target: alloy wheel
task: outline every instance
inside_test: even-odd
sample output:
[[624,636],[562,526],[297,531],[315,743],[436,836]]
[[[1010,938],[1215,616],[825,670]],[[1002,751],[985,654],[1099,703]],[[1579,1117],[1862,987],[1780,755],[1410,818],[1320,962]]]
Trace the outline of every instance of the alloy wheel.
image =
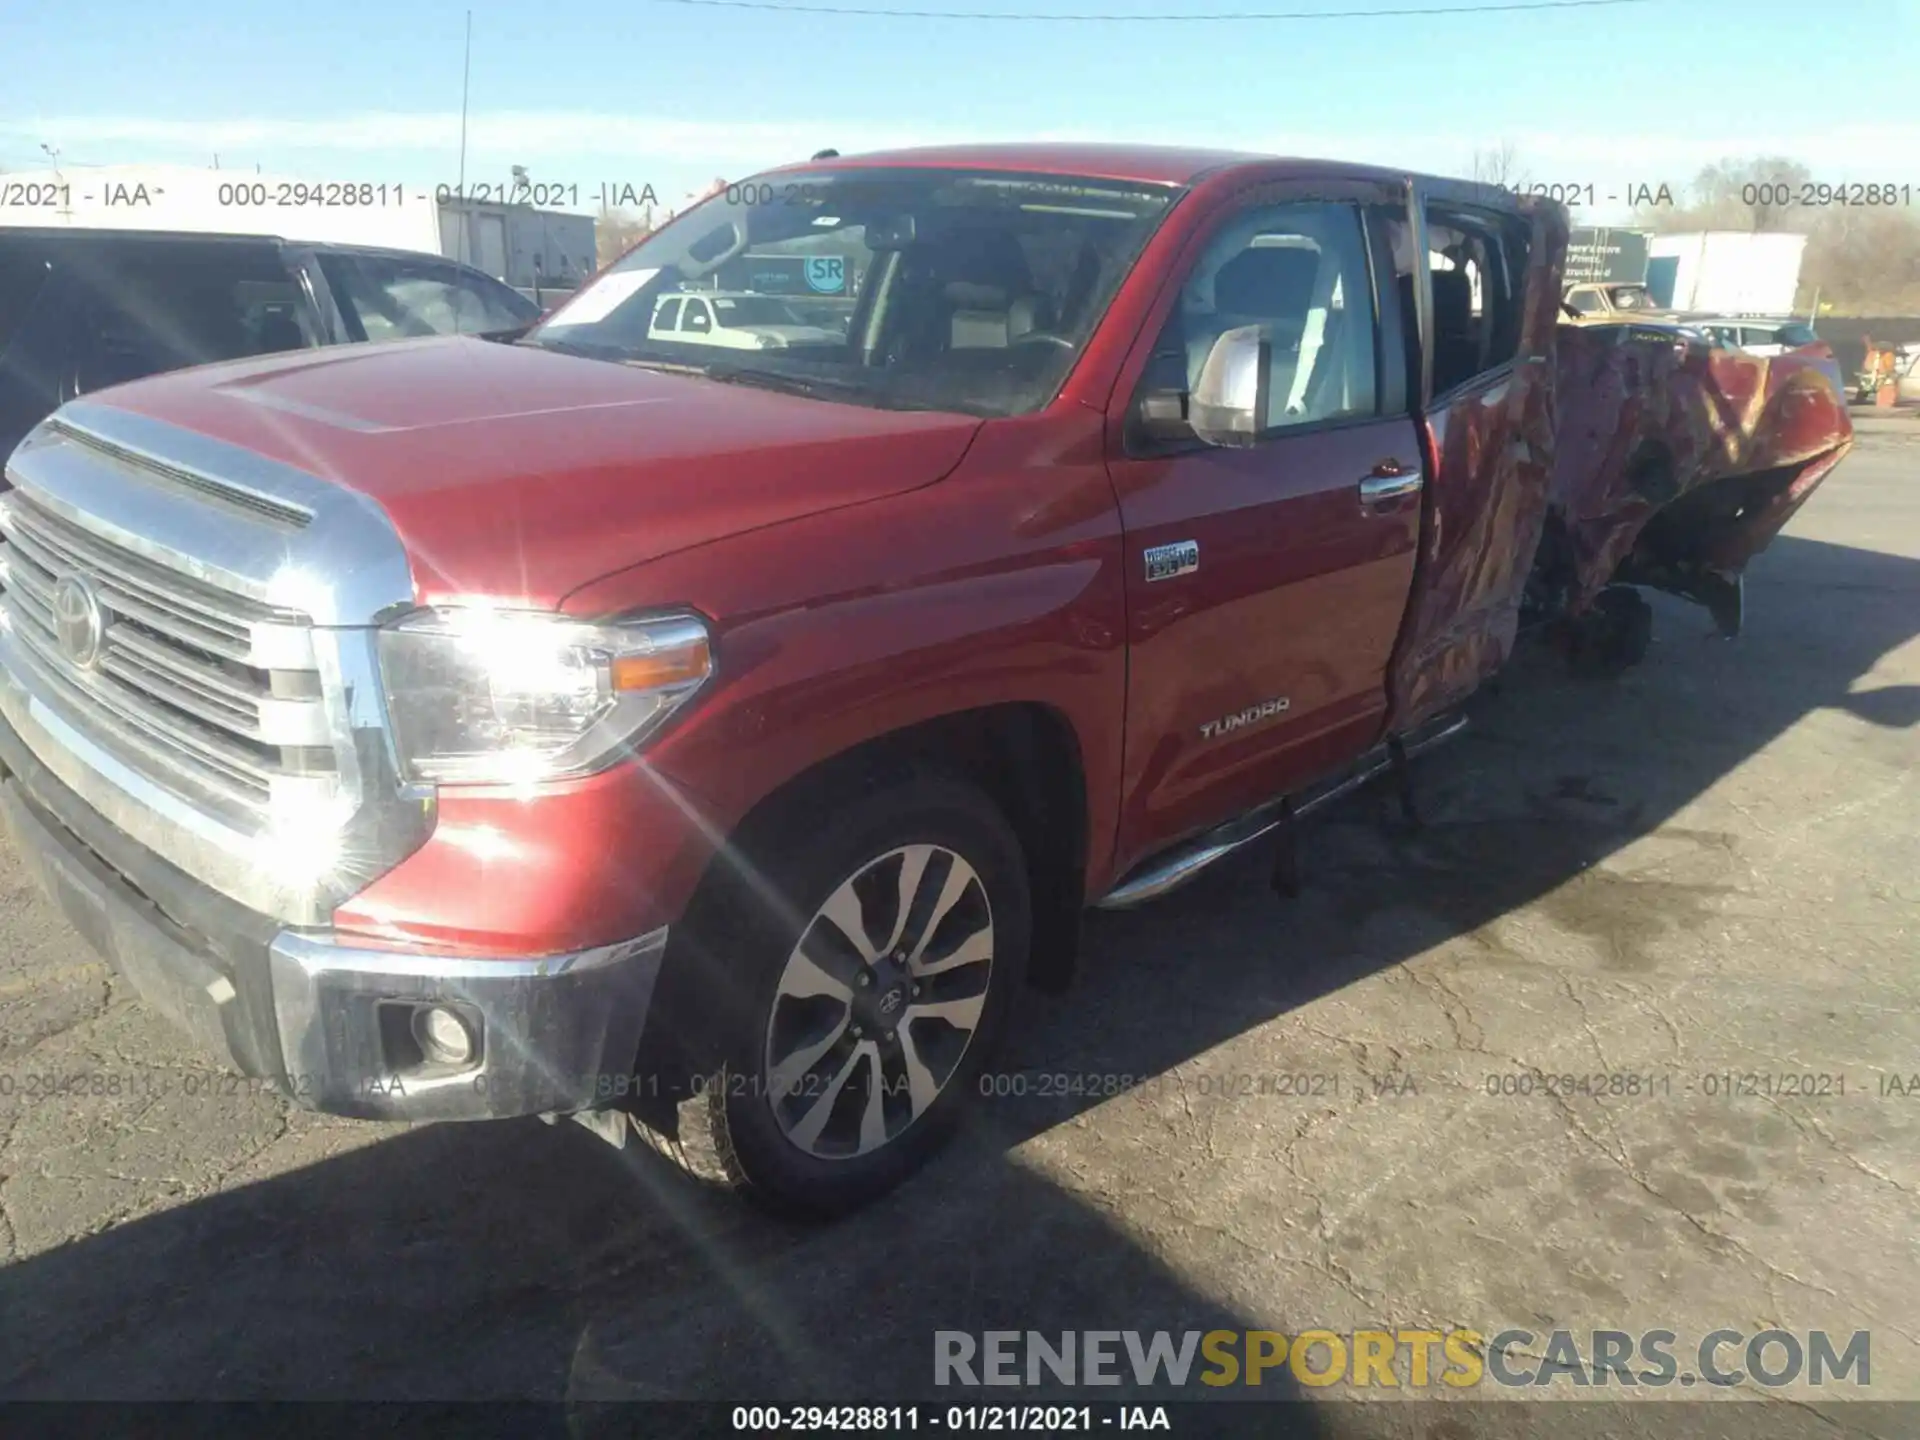
[[775,1119],[788,1141],[816,1159],[831,1160],[865,1156],[896,1139],[934,1104],[959,1066],[982,1019],[992,975],[994,935],[992,910],[981,877],[961,855],[941,845],[916,843],[881,854],[840,883],[809,922],[782,969],[766,1026],[763,1079]]

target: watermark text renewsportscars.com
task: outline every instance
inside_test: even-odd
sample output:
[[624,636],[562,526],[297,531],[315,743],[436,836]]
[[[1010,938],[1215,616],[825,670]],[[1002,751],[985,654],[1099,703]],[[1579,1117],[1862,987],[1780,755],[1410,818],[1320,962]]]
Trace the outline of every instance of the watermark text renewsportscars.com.
[[1672,1329],[1537,1332],[1513,1327],[1495,1332],[1406,1328],[1339,1331],[1134,1330],[934,1332],[935,1385],[977,1387],[1099,1386],[1178,1387],[1345,1386],[1376,1389],[1598,1387],[1631,1388],[1838,1385],[1866,1388],[1871,1379],[1870,1332],[1718,1329],[1688,1342]]

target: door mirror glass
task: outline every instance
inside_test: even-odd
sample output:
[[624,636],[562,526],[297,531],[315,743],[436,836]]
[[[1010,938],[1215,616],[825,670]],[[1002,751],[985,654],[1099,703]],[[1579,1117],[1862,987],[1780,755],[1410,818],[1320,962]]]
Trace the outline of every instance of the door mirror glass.
[[1225,447],[1249,447],[1258,441],[1268,409],[1271,366],[1271,343],[1263,326],[1253,325],[1226,330],[1215,339],[1204,360],[1190,398],[1188,419],[1194,434],[1207,444]]

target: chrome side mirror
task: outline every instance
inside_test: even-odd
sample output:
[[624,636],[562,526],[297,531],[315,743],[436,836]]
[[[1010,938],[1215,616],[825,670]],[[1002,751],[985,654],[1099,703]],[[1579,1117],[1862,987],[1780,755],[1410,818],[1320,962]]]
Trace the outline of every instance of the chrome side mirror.
[[1225,330],[1214,342],[1204,362],[1190,398],[1188,419],[1194,434],[1206,444],[1223,447],[1249,447],[1256,443],[1266,425],[1271,378],[1271,342],[1260,325]]

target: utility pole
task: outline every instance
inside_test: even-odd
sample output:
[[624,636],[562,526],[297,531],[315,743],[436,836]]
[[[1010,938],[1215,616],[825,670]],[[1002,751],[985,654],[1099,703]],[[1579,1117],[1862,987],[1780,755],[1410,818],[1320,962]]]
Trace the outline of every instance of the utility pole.
[[470,263],[470,246],[468,234],[472,216],[467,207],[464,186],[471,55],[471,9],[466,12],[462,101],[459,148],[458,179],[455,196],[456,212],[459,216],[460,252],[458,258],[464,263]]

